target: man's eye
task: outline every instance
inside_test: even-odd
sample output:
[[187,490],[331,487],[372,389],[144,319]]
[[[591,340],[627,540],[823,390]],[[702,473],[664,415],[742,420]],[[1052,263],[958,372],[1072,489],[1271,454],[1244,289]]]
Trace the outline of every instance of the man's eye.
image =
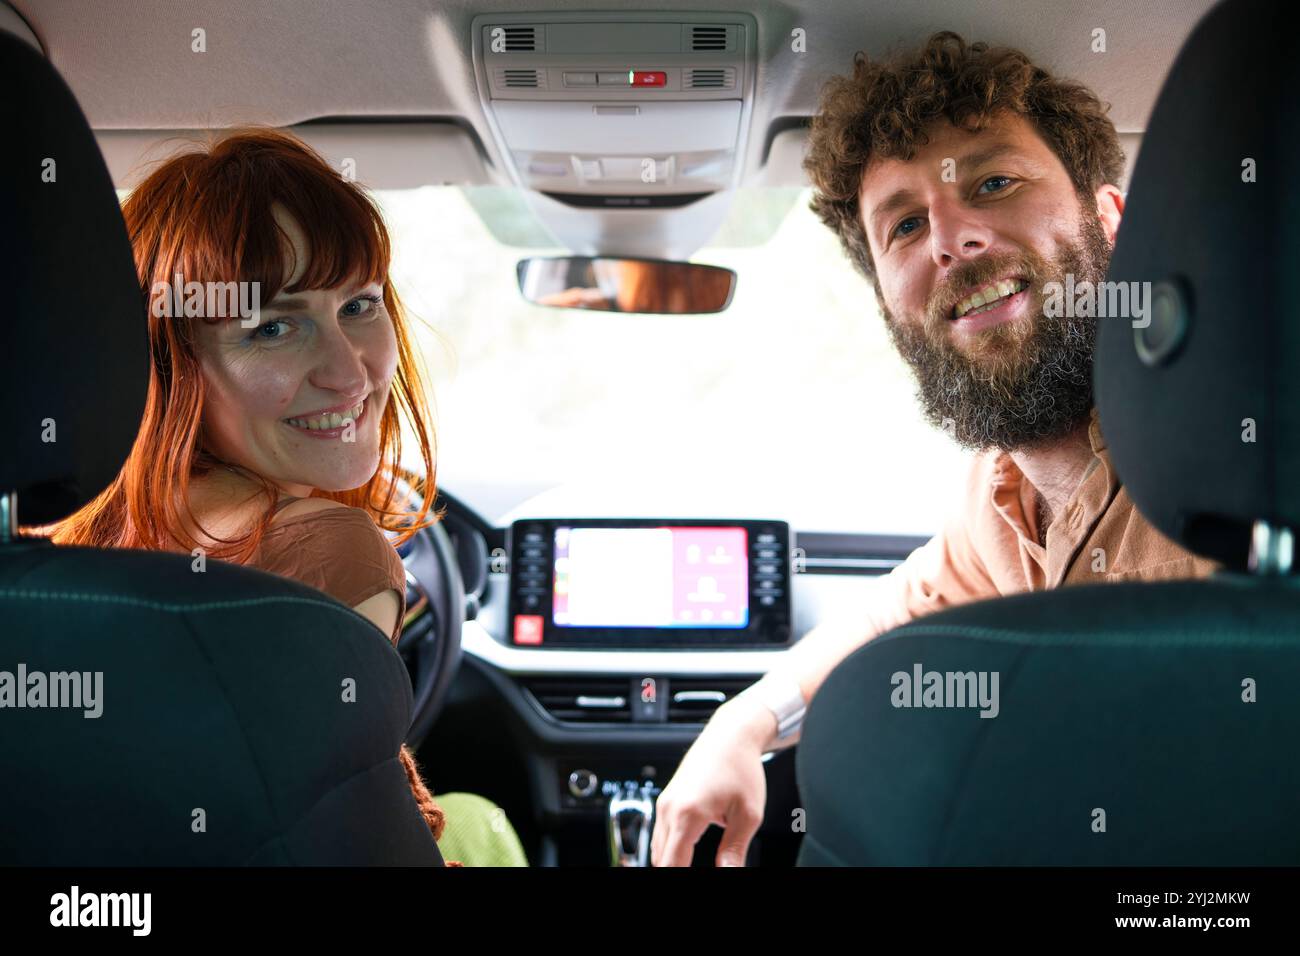
[[[909,217],[898,224],[894,231],[894,236],[901,238],[907,236],[919,226],[920,219],[917,217]],[[906,228],[910,224],[917,224],[912,228]]]
[[365,295],[356,298],[348,302],[343,308],[343,314],[349,317],[357,317],[365,315],[377,308],[378,304],[382,301],[382,297],[377,295]]
[[983,192],[986,187],[993,183],[1001,183],[989,192],[996,192],[1001,191],[1012,182],[1012,178],[1005,176],[994,176],[984,181],[981,185],[979,191]]

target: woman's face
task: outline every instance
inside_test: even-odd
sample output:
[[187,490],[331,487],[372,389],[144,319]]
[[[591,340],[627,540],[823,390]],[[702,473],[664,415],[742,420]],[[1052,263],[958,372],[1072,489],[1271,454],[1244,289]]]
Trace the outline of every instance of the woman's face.
[[[203,419],[206,448],[224,461],[247,468],[293,495],[308,496],[312,490],[341,491],[359,487],[373,476],[380,460],[379,427],[397,365],[397,344],[393,324],[383,302],[380,283],[279,294],[261,307],[258,327],[245,329],[238,319],[214,323],[195,321],[196,348],[205,384]],[[309,241],[297,223],[276,206],[273,214],[291,241],[294,270],[283,288],[292,288],[309,260]]]

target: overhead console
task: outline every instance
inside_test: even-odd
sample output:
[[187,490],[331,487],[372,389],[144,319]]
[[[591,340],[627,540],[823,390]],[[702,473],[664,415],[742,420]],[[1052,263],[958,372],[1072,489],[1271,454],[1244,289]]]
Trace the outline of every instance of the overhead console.
[[510,641],[517,646],[545,648],[710,648],[771,647],[788,643],[791,636],[789,529],[784,522],[632,519],[551,519],[517,521],[510,531]]
[[559,195],[600,193],[653,203],[656,197],[709,192],[729,187],[736,171],[737,149],[752,96],[753,20],[744,14],[642,14],[484,15],[474,19],[474,53],[481,94],[522,186]]
[[[488,14],[473,19],[473,54],[481,103],[500,154],[543,223],[569,248],[580,253],[686,257],[719,227],[729,205],[727,195],[739,181],[752,106],[755,69],[756,23],[748,14],[646,13]],[[618,211],[664,211],[662,216],[619,218]]]

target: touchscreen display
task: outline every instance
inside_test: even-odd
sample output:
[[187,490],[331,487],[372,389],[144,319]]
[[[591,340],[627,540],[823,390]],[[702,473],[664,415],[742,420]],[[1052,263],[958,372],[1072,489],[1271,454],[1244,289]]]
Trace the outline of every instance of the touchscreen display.
[[554,541],[553,624],[565,627],[634,627],[745,628],[748,623],[748,543],[745,528],[721,527],[578,528],[556,527]]

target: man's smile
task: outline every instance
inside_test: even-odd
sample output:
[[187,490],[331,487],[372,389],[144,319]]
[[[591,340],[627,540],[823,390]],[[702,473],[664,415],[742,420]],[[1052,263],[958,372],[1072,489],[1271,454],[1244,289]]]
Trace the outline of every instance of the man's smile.
[[1029,284],[1026,280],[1016,277],[1012,277],[989,283],[970,293],[956,303],[953,312],[953,318],[960,319],[969,314],[975,314],[992,309],[997,305],[999,300],[1011,297],[1027,288]]
[[948,313],[948,319],[959,335],[967,335],[1021,317],[1029,299],[1029,281],[1019,277],[1011,277],[984,284],[973,290],[969,290],[953,307]]

